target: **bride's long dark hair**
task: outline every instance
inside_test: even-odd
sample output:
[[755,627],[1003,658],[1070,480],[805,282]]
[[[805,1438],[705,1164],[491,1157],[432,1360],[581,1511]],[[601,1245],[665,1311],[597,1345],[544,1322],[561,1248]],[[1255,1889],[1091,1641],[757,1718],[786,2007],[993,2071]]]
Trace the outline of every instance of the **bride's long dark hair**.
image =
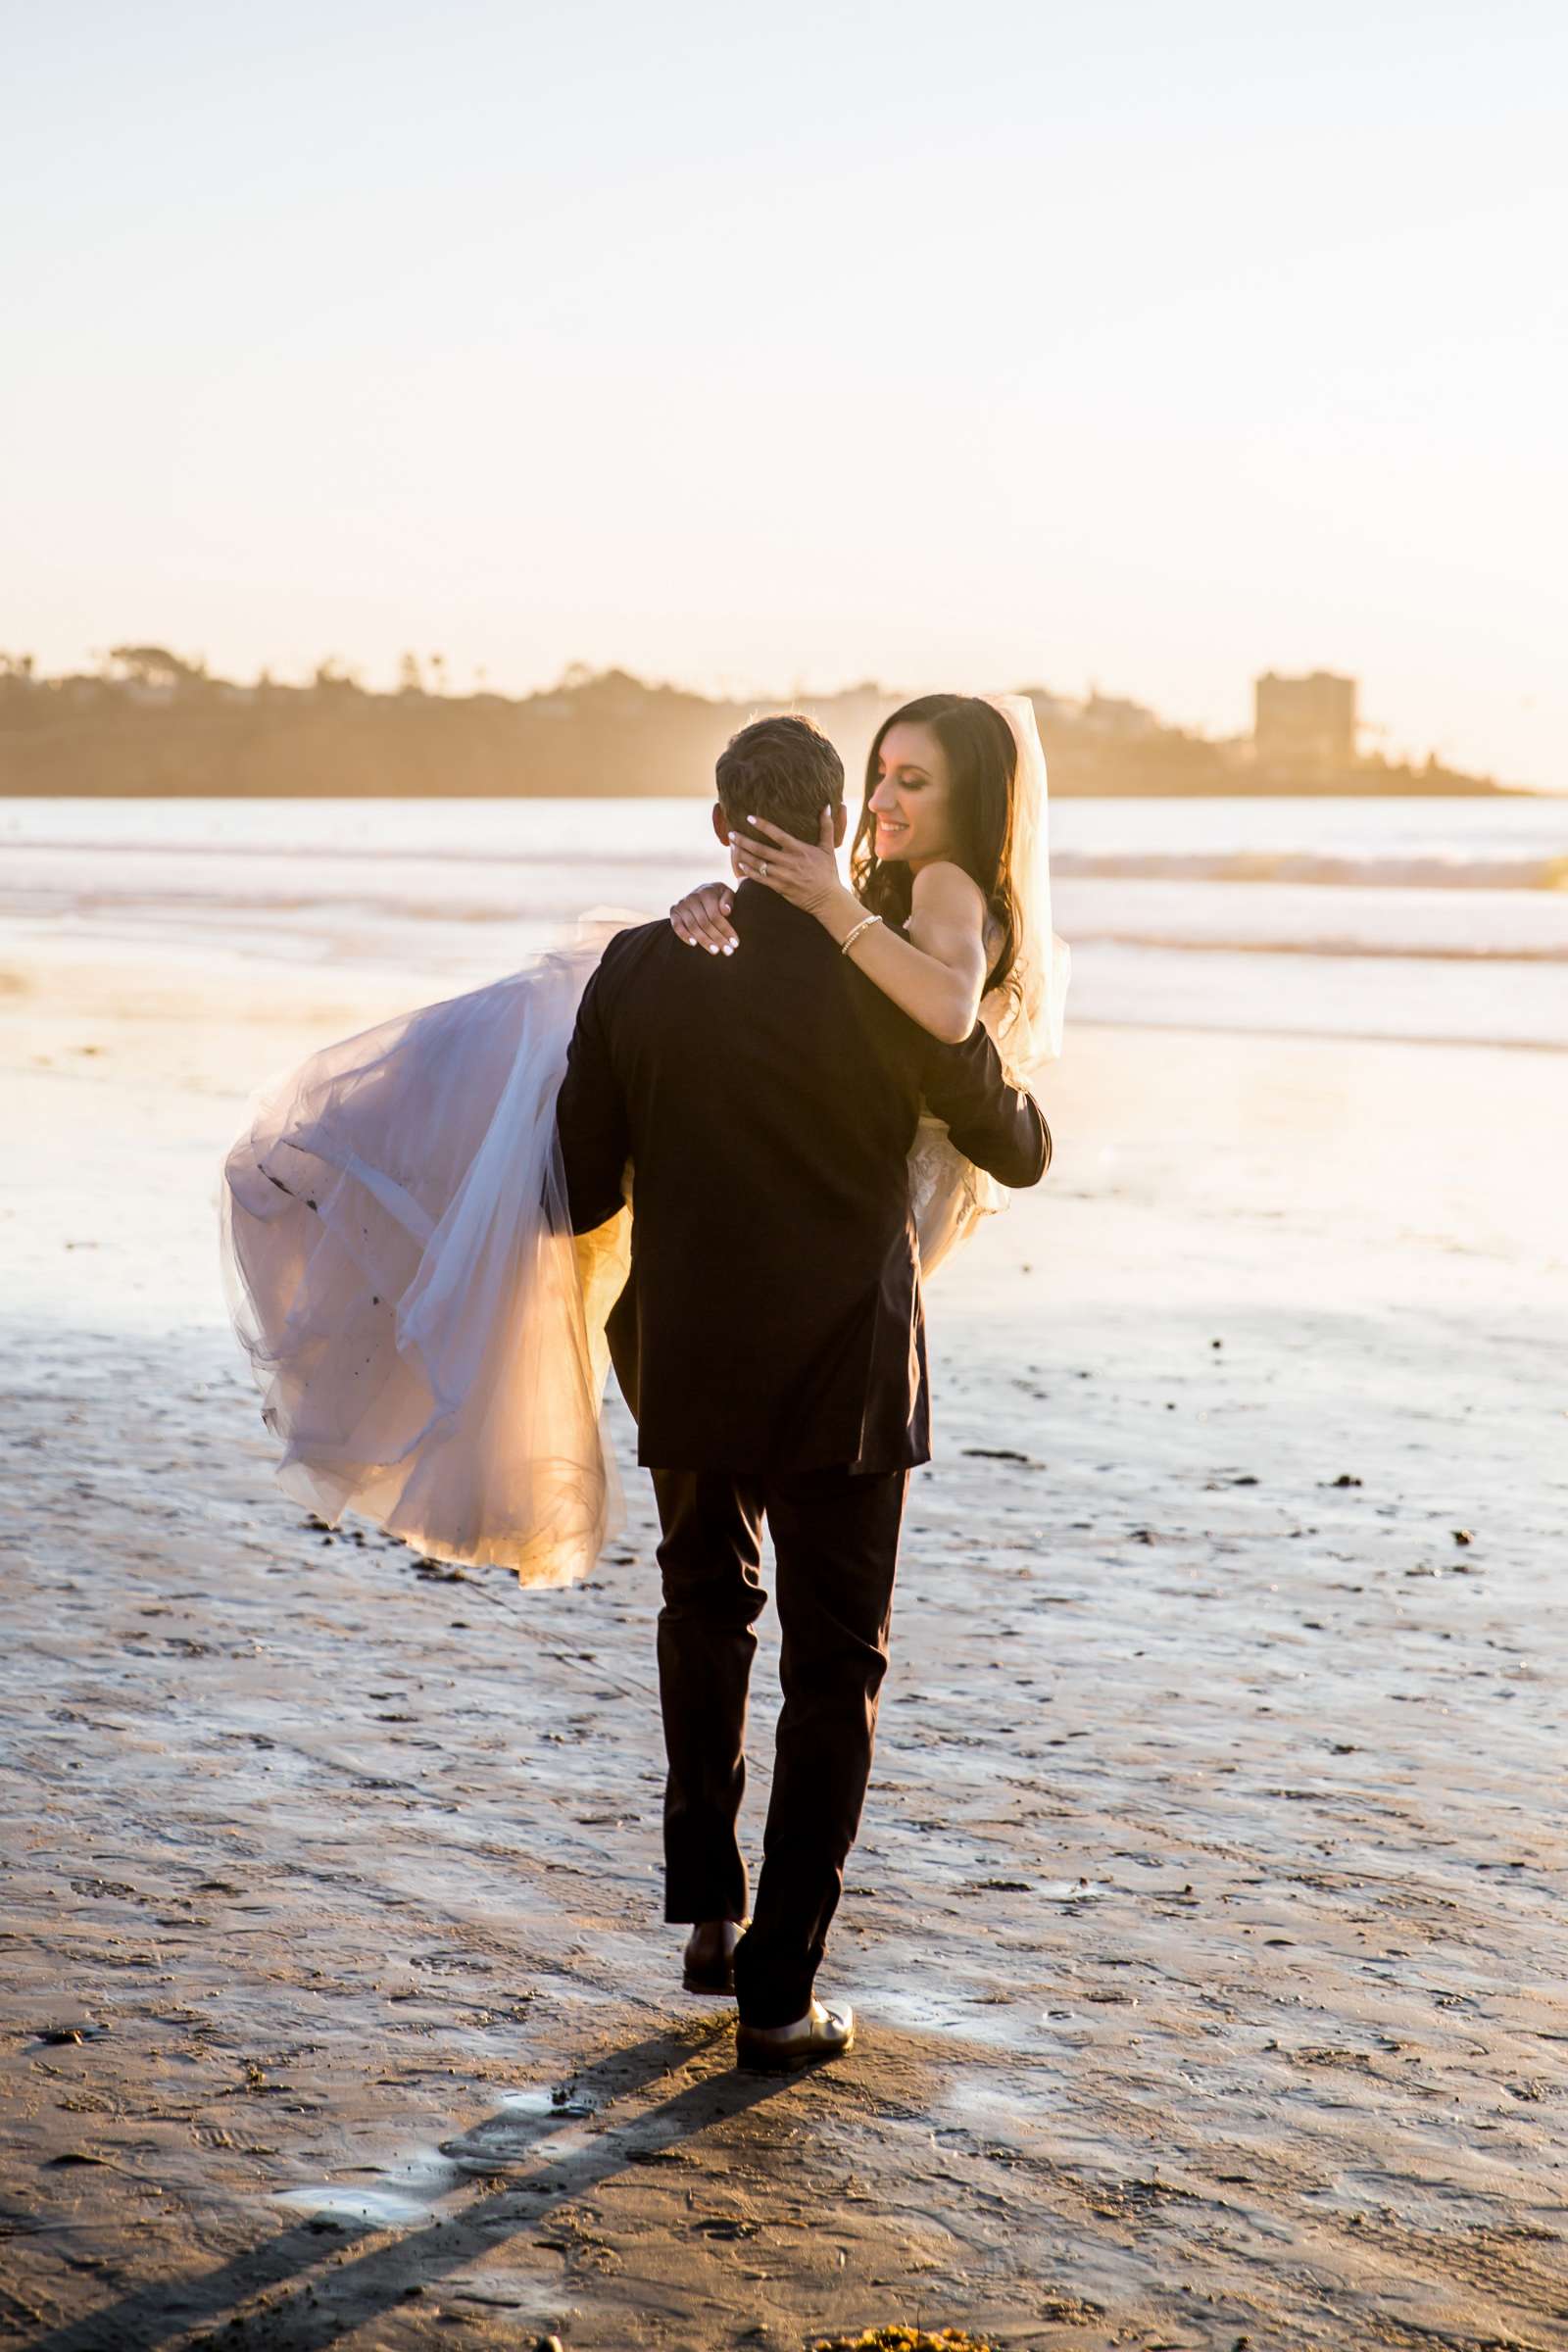
[[875,851],[875,819],[870,803],[879,779],[878,763],[884,738],[893,726],[906,723],[927,727],[943,746],[951,777],[952,857],[984,893],[988,913],[1001,929],[1001,944],[988,971],[987,990],[1004,985],[1013,970],[1018,951],[1018,920],[1012,869],[1014,788],[1017,755],[1012,732],[1002,712],[980,698],[938,693],[915,699],[893,712],[879,727],[868,753],[864,800],[851,852],[851,882],[863,905],[891,924],[905,926],[910,915],[913,878],[906,861],[879,860]]

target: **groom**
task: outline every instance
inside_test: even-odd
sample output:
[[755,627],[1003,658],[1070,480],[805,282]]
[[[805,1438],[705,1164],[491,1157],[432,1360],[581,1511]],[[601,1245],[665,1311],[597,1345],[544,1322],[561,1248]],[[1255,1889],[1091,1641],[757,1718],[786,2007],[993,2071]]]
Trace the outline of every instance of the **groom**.
[[[736,1990],[740,2063],[794,2068],[849,2047],[853,2014],[816,2003],[812,1991],[868,1781],[907,1472],[929,1458],[927,1374],[920,1286],[906,1163],[922,1102],[947,1122],[957,1149],[1009,1187],[1034,1185],[1049,1164],[1050,1133],[1032,1097],[1008,1085],[983,1029],[961,1046],[938,1044],[867,982],[814,919],[754,881],[733,897],[734,958],[693,953],[664,921],[614,937],[583,996],[557,1112],[573,1229],[585,1233],[619,1211],[627,1163],[635,1171],[631,1271],[609,1325],[612,1353],[653,1479],[662,1532],[658,1657],[668,1768],[664,1806],[667,1920],[695,1924],[684,1957],[688,1987]],[[755,814],[813,842],[827,806],[844,840],[843,766],[830,742],[805,717],[777,715],[744,728],[718,760],[713,828],[722,845]],[[774,1543],[783,1697],[756,1911],[747,1923],[747,1872],[736,1838],[755,1622],[767,1598],[759,1577],[764,1517]]]

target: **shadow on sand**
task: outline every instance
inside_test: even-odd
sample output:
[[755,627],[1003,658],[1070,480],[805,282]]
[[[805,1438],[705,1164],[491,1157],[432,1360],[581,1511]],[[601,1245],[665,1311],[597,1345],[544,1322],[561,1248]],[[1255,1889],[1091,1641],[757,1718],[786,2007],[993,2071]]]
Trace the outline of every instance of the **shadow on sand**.
[[728,2043],[728,2025],[704,2025],[698,2032],[672,2030],[612,2054],[572,2079],[572,2098],[563,2110],[519,2113],[521,2101],[478,2121],[442,2144],[455,2176],[448,2194],[475,2181],[488,2187],[457,2211],[390,2236],[377,2222],[312,2220],[284,2230],[206,2274],[151,2284],[35,2340],[32,2352],[157,2352],[204,2324],[222,2324],[261,2294],[269,2299],[253,2315],[259,2338],[295,2352],[314,2352],[416,2294],[546,2221],[553,2211],[634,2164],[647,2162],[771,2098],[791,2078],[747,2075],[727,2066],[707,2073],[619,2126],[580,2120],[603,2102],[636,2093]]

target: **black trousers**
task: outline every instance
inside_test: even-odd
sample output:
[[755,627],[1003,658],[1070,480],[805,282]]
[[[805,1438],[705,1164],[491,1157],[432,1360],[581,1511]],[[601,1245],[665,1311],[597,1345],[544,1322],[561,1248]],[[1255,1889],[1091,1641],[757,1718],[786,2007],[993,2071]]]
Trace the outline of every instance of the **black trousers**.
[[744,1744],[756,1621],[767,1599],[760,1578],[763,1517],[773,1532],[780,1629],[782,1704],[776,1731],[775,1768],[756,1905],[734,1962],[739,2016],[756,2027],[790,2023],[808,2011],[868,1784],[880,1687],[886,1672],[894,1581],[907,1472],[858,1474],[837,1468],[781,1476],[662,1470],[652,1472],[663,1534],[659,1552],[664,1592],[658,1632],[661,1695],[668,1764],[664,1808],[667,1920],[744,1919],[749,1880],[735,1830],[745,1784]]

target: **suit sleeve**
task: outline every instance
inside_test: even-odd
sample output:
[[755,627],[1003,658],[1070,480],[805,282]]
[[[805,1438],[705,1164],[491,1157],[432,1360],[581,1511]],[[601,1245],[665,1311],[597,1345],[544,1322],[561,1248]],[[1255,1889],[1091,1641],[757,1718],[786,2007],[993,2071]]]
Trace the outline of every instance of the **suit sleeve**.
[[1011,1190],[1038,1184],[1050,1165],[1053,1141],[1045,1117],[1031,1094],[1006,1082],[994,1043],[980,1024],[961,1046],[930,1044],[921,1084],[928,1108],[947,1123],[953,1144],[969,1159]]
[[605,1021],[604,965],[592,974],[582,997],[568,1052],[566,1071],[557,1101],[556,1121],[565,1180],[568,1210],[574,1234],[592,1231],[618,1213],[623,1204],[623,1173],[630,1154],[629,1125],[623,1095],[612,1064]]

